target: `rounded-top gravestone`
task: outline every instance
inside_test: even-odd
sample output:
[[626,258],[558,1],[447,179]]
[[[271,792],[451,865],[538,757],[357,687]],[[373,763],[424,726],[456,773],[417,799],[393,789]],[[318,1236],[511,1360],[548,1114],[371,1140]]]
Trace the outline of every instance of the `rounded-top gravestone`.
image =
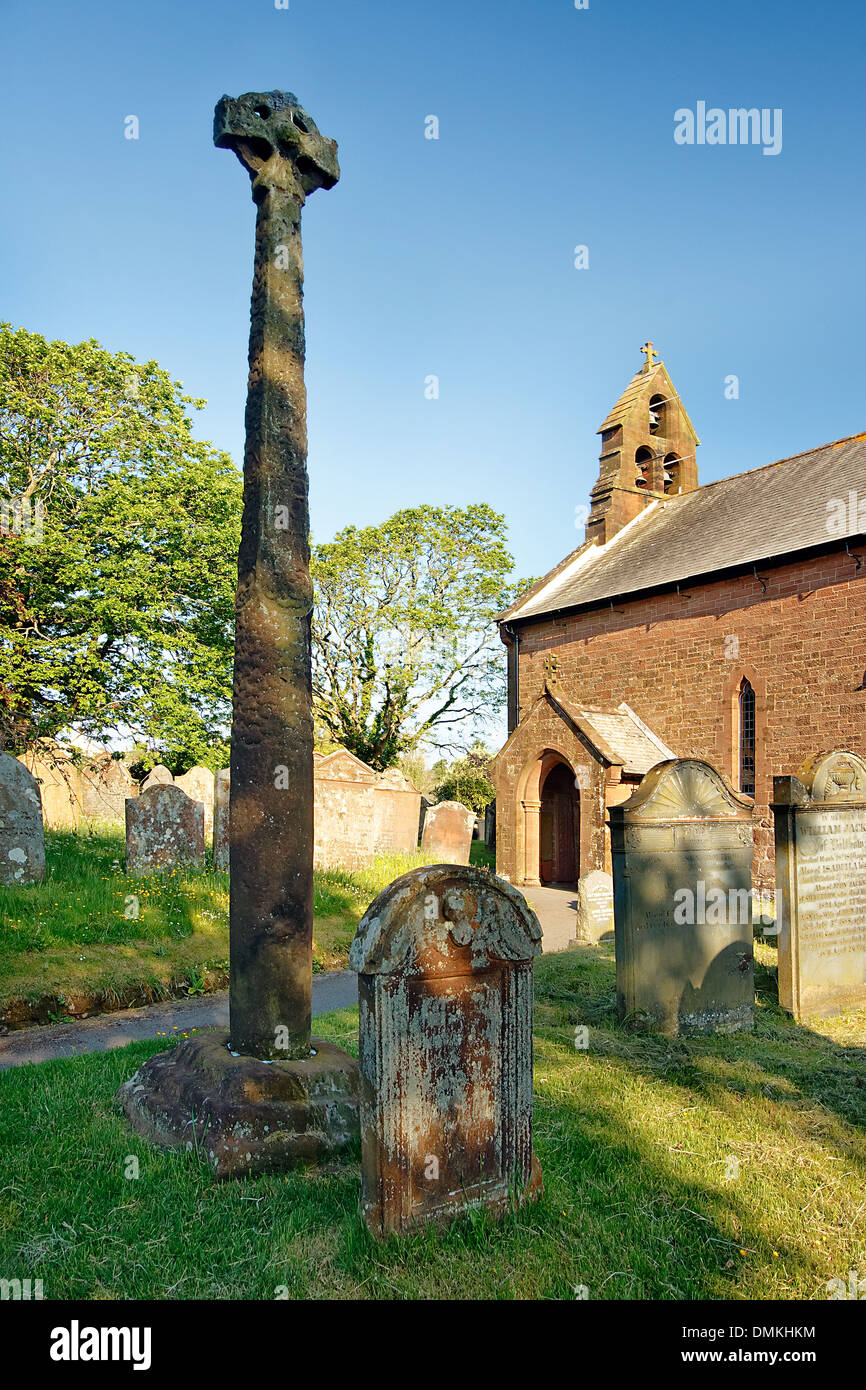
[[461,803],[453,801],[444,801],[430,806],[425,814],[421,843],[421,852],[430,855],[431,862],[462,864],[469,864],[473,830],[475,823],[475,813]]
[[393,882],[372,903],[358,927],[348,959],[359,975],[362,1171],[362,1209],[368,1228],[378,1237],[431,1223],[441,1226],[473,1205],[498,1212],[539,1192],[542,1176],[532,1148],[532,1071],[533,959],[541,950],[541,926],[520,892],[494,875],[474,867],[441,864],[414,870]]
[[200,766],[195,766],[174,780],[175,785],[179,786],[190,798],[202,804],[204,812],[204,831],[206,839],[212,835],[215,786],[215,775],[210,769]]
[[45,877],[45,857],[42,807],[38,783],[22,762],[3,752],[0,756],[0,883],[17,885],[38,882]]
[[173,776],[168,768],[158,763],[150,772],[141,784],[141,793],[145,792],[158,785],[169,785],[173,784],[174,780]]
[[201,803],[192,800],[181,788],[174,785],[155,785],[138,797],[126,800],[126,872],[137,876],[168,871],[183,866],[199,869],[204,868],[204,811]]

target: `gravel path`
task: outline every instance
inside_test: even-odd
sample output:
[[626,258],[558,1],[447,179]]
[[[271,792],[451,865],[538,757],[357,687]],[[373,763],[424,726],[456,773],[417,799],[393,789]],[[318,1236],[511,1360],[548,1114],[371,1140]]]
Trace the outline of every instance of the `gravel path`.
[[[193,1029],[228,1026],[228,990],[209,995],[171,1001],[94,1017],[69,1024],[40,1026],[14,1031],[0,1038],[0,1070],[19,1065],[104,1051],[135,1041]],[[357,1005],[357,975],[351,970],[327,972],[313,975],[312,1016]]]

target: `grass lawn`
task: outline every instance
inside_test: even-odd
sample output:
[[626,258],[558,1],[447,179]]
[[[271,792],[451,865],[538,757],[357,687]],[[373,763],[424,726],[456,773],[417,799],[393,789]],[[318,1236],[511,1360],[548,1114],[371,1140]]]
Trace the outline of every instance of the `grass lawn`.
[[[325,1170],[217,1184],[189,1153],[159,1153],[130,1132],[112,1099],[116,1086],[165,1041],[0,1073],[0,1270],[5,1278],[42,1278],[45,1298],[272,1299],[284,1288],[290,1298],[573,1299],[584,1285],[590,1299],[826,1299],[828,1280],[866,1273],[866,1011],[811,1027],[794,1025],[774,1002],[772,975],[760,968],[756,1033],[688,1041],[629,1035],[615,1021],[613,947],[600,946],[543,958],[536,968],[535,1145],[546,1177],[544,1198],[495,1225],[478,1215],[460,1220],[443,1236],[429,1232],[376,1245],[359,1222],[359,1166],[351,1161]],[[356,1051],[355,1010],[316,1020],[316,1031]],[[577,1023],[589,1028],[588,1050],[573,1046]],[[129,1154],[139,1159],[139,1178],[126,1178]]]
[[[228,963],[228,874],[212,872],[178,872],[137,879],[123,873],[125,848],[122,830],[92,832],[50,831],[46,834],[47,875],[44,883],[25,887],[0,886],[0,1019],[12,1023],[58,1019],[70,1013],[115,1008],[184,993],[195,994],[226,986]],[[425,857],[388,854],[361,870],[330,869],[315,872],[314,970],[344,967],[356,925],[371,900],[394,878],[425,861]],[[473,853],[490,854],[482,844]]]

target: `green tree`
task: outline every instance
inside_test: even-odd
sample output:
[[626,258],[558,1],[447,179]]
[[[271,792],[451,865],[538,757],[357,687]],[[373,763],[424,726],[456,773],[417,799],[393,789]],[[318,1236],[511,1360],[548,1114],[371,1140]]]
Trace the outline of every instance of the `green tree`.
[[457,801],[479,814],[495,799],[495,790],[490,774],[491,755],[482,743],[476,742],[464,757],[458,759],[447,768],[435,786],[434,795],[437,802],[449,800]]
[[0,502],[4,503],[0,556],[0,741],[13,752],[72,725],[97,740],[122,732],[159,745],[165,759],[176,766],[219,759],[230,716],[234,594],[241,505],[241,477],[228,456],[193,438],[189,407],[200,408],[154,361],[138,364],[127,352],[110,353],[91,340],[74,346],[0,324]]
[[338,741],[378,770],[389,766],[423,740],[441,747],[459,747],[459,726],[472,727],[499,714],[505,693],[505,660],[492,619],[526,585],[512,580],[513,560],[506,547],[504,518],[483,503],[462,508],[424,506],[401,511],[379,526],[345,528],[332,543],[313,548],[315,594],[313,686],[319,732]]

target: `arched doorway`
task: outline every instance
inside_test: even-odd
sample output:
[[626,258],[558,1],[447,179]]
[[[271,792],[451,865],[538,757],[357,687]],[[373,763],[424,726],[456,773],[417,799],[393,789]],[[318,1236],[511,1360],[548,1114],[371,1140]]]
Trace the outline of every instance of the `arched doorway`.
[[566,764],[559,762],[552,767],[545,778],[541,790],[539,849],[539,876],[542,883],[574,883],[578,878],[580,833],[579,816],[579,794],[574,784],[574,773]]

